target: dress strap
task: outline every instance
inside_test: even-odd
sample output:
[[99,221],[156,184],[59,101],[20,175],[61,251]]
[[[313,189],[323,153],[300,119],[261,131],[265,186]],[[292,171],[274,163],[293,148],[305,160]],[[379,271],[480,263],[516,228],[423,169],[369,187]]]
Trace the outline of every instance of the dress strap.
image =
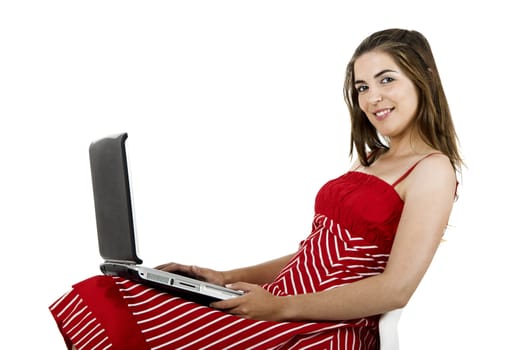
[[437,154],[440,152],[433,152],[423,157],[416,162],[403,174],[393,183],[392,184],[391,186],[394,187],[396,186],[406,178],[421,161],[435,154]]

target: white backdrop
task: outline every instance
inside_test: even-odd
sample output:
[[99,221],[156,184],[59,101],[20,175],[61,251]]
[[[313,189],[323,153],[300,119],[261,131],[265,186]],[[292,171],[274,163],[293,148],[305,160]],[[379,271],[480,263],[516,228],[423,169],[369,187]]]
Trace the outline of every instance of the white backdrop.
[[524,307],[520,254],[525,234],[522,221],[524,189],[518,169],[522,156],[523,83],[522,16],[512,1],[430,4],[419,1],[191,1],[18,1],[0,2],[0,191],[3,276],[1,294],[2,343],[18,348],[61,349],[61,338],[46,307],[77,281],[100,272],[87,149],[93,139],[124,131],[129,133],[128,149],[133,182],[141,255],[148,266],[172,260],[223,269],[261,262],[290,252],[309,232],[315,195],[321,184],[349,169],[349,120],[342,93],[345,66],[356,46],[371,32],[391,27],[418,29],[431,42],[450,103],[468,169],[464,170],[459,196],[446,236],[429,271],[400,320],[401,349],[491,349],[515,348],[522,332]]

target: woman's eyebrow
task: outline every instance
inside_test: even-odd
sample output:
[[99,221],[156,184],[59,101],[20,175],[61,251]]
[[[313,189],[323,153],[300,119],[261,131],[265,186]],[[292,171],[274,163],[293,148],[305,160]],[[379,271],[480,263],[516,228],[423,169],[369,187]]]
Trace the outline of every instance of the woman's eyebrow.
[[[396,71],[391,69],[385,69],[381,71],[374,75],[374,79],[377,78],[386,73],[400,73]],[[363,80],[356,80],[353,85],[365,83],[365,81]]]
[[374,75],[374,78],[377,78],[382,75],[386,73],[398,73],[397,71],[389,69],[385,69],[383,70],[378,73]]

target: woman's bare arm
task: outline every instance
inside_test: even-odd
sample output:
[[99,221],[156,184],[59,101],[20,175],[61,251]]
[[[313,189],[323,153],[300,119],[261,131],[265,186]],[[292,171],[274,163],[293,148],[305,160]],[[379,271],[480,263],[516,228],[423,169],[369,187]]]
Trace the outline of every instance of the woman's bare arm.
[[286,265],[293,255],[292,254],[256,265],[225,271],[217,271],[212,269],[191,265],[187,265],[176,263],[169,263],[158,266],[155,268],[165,271],[185,274],[191,277],[217,284],[222,285],[238,282],[245,282],[253,284],[262,284],[272,282],[282,268]]
[[285,265],[289,262],[293,255],[291,254],[279,258],[255,265],[223,272],[224,276],[225,284],[229,284],[240,281],[259,285],[272,282]]

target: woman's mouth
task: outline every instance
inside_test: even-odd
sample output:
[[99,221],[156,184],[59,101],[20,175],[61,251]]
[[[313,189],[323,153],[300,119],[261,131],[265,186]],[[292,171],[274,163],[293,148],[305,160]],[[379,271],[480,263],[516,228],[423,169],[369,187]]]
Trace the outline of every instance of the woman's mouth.
[[386,108],[378,111],[374,112],[374,114],[379,121],[383,120],[390,115],[394,108]]

